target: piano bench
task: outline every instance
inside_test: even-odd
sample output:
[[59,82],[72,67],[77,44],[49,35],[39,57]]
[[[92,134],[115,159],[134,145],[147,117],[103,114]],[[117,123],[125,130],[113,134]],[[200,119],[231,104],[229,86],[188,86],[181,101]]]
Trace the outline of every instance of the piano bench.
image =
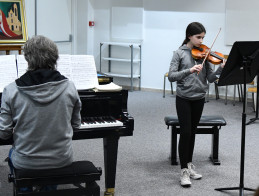
[[[53,196],[79,195],[94,196],[100,196],[100,188],[96,181],[101,179],[99,178],[102,174],[102,169],[98,167],[95,167],[93,163],[89,161],[75,161],[71,165],[61,168],[54,169],[34,170],[14,169],[14,174],[9,174],[8,178],[9,182],[13,182],[13,195],[16,196],[28,195],[46,196],[44,195]],[[34,191],[35,187],[40,187],[50,185],[59,185],[62,184],[72,184],[75,186],[69,186],[69,188],[59,189],[51,191],[42,191],[40,192],[35,190]],[[33,187],[33,192],[23,192],[19,189],[24,187]],[[85,186],[82,186],[81,183],[85,183]]]
[[[202,116],[198,125],[196,132],[196,134],[212,134],[212,140],[211,153],[210,158],[214,165],[220,165],[220,162],[218,158],[219,138],[219,131],[221,127],[226,125],[226,123],[225,119],[221,116]],[[177,158],[177,136],[180,132],[180,128],[178,118],[177,116],[166,116],[164,119],[166,125],[168,130],[170,126],[171,128],[171,165],[178,165]]]

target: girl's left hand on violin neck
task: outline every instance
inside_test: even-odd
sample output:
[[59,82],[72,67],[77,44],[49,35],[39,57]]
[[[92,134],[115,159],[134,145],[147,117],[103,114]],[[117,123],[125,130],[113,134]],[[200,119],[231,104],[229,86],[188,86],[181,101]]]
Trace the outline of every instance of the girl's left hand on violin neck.
[[227,60],[225,59],[224,58],[222,64],[221,62],[221,66],[223,69],[225,65]]

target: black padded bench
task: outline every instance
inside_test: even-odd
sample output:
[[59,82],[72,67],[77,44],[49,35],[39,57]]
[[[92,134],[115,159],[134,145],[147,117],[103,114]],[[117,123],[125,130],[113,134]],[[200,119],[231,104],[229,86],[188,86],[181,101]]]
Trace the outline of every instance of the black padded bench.
[[[198,125],[196,133],[199,134],[212,134],[212,142],[211,153],[210,158],[214,165],[220,165],[220,162],[218,158],[219,140],[219,130],[221,127],[226,125],[226,123],[225,119],[221,116],[202,116]],[[168,129],[171,125],[171,132],[172,130],[171,139],[171,164],[174,165],[178,165],[177,158],[177,136],[180,132],[179,122],[177,116],[166,116],[164,119]]]
[[[69,196],[73,195],[96,196],[100,196],[100,188],[96,181],[100,179],[102,172],[101,168],[94,166],[92,162],[88,161],[77,161],[68,166],[62,168],[42,170],[32,170],[14,169],[14,174],[9,174],[9,182],[13,182],[13,195],[15,196],[28,195],[33,196],[35,195],[40,196]],[[56,191],[51,191],[39,192],[35,191],[31,192],[21,192],[19,188],[27,187],[31,187],[51,185],[60,185],[63,184],[73,184],[74,186],[69,185],[69,188],[54,190]],[[85,183],[85,186],[82,186],[81,183]]]

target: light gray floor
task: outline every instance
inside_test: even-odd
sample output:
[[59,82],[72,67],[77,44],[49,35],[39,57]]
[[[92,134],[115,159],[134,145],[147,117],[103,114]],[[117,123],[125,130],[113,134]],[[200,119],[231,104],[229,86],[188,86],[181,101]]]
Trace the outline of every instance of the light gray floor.
[[[213,165],[208,158],[211,150],[211,135],[197,135],[193,162],[199,172],[203,174],[203,179],[198,181],[192,181],[192,188],[182,188],[179,184],[180,166],[171,166],[169,161],[170,145],[170,132],[164,124],[164,117],[167,115],[175,115],[175,97],[167,93],[165,98],[162,98],[162,92],[151,92],[136,91],[129,92],[128,107],[128,111],[134,118],[134,135],[131,137],[122,137],[119,143],[119,147],[116,182],[116,196],[123,196],[206,196],[239,196],[239,191],[216,192],[214,188],[229,187],[235,187],[239,186],[240,176],[241,133],[242,107],[242,103],[238,102],[233,106],[230,100],[226,106],[223,99],[217,100],[210,98],[208,103],[205,104],[204,114],[209,115],[223,115],[227,122],[227,126],[223,127],[220,131],[220,135],[219,158],[221,162],[220,166]],[[256,189],[259,185],[259,121],[256,122],[246,127],[245,172],[245,176],[244,181],[245,187]],[[74,141],[75,160],[82,160],[86,159],[90,160],[97,166],[104,168],[103,163],[103,150],[102,139]],[[0,146],[0,196],[12,196],[12,185],[7,182],[8,168],[7,164],[3,161],[10,146]],[[250,103],[247,112],[247,120],[255,116]],[[99,184],[103,193],[105,187],[103,174]],[[245,195],[253,196],[253,192],[249,192],[245,191]]]

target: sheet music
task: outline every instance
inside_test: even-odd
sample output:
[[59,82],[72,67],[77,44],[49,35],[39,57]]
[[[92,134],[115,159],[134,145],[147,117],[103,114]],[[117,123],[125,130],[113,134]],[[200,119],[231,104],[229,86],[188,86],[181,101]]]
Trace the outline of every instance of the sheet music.
[[[59,58],[57,62],[57,70],[63,75],[74,82],[75,85],[78,90],[87,89],[91,89],[98,86],[98,81],[97,72],[93,55],[59,55]],[[16,60],[15,55],[5,55],[0,58],[0,92],[2,92],[4,87],[17,79],[17,76],[20,77],[27,71],[28,65],[27,61],[25,60],[24,55],[17,55],[17,70],[16,67]]]
[[4,87],[13,82],[17,79],[16,59],[15,56],[16,55],[2,55],[0,59],[0,92],[3,92]]
[[28,63],[25,59],[24,55],[17,55],[17,66],[18,78],[22,76],[22,75],[26,73],[28,67]]
[[94,57],[90,55],[59,55],[59,58],[57,64],[57,70],[63,75],[69,79],[74,82],[75,85],[78,90],[87,89],[91,89],[99,85],[98,84],[97,72],[95,64]]
[[98,84],[97,72],[95,64],[94,57],[90,55],[71,55],[71,65],[72,71],[71,76],[72,80],[75,84],[75,85],[78,90],[87,89],[91,89],[99,85]]
[[59,58],[57,62],[57,70],[63,75],[69,79],[72,80],[71,71],[72,73],[71,64],[71,55],[59,55]]

